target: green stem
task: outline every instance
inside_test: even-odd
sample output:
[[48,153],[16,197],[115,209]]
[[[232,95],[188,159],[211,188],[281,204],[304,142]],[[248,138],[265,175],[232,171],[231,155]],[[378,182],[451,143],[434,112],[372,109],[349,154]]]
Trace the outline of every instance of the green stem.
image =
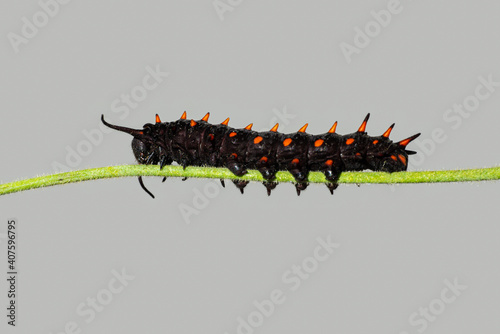
[[[237,177],[225,168],[203,167],[187,167],[184,171],[181,166],[166,166],[160,171],[159,166],[147,165],[123,165],[117,166],[88,169],[37,177],[13,182],[0,185],[0,195],[62,184],[91,180],[120,177],[141,176],[157,176],[199,178],[230,179],[240,179],[252,181],[264,181],[259,171],[251,170],[243,177]],[[500,167],[463,170],[429,171],[403,172],[390,173],[378,172],[345,172],[340,176],[339,183],[352,183],[356,184],[369,183],[382,184],[456,182],[475,181],[500,180]],[[318,172],[311,172],[309,176],[309,183],[326,183],[324,175]],[[281,182],[293,182],[294,180],[289,172],[277,172],[276,181]]]

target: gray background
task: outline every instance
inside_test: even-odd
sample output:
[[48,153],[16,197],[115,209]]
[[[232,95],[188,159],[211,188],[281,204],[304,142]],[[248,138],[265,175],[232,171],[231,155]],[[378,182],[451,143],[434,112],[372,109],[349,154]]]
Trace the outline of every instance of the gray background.
[[[324,186],[312,185],[298,198],[291,184],[280,185],[268,199],[262,184],[249,184],[243,197],[229,181],[224,190],[209,185],[211,181],[148,178],[144,181],[157,198],[151,201],[133,177],[68,185],[8,195],[0,199],[0,259],[5,269],[5,230],[8,217],[19,219],[19,326],[12,330],[1,313],[1,332],[61,333],[68,322],[75,322],[83,333],[238,333],[238,316],[245,319],[255,311],[254,300],[270,299],[271,290],[282,289],[285,299],[254,333],[497,333],[500,328],[500,232],[498,213],[499,183],[379,186],[340,186],[333,198]],[[421,131],[421,139],[408,147],[420,153],[412,159],[411,170],[427,170],[484,167],[498,165],[500,91],[496,90],[459,124],[444,119],[448,109],[473,95],[480,76],[500,81],[500,3],[488,1],[400,1],[401,11],[348,63],[340,48],[341,42],[353,45],[357,26],[361,29],[374,20],[371,11],[387,10],[387,1],[222,1],[232,8],[219,17],[211,1],[75,1],[59,6],[59,12],[16,52],[9,41],[9,33],[21,34],[24,16],[29,20],[42,9],[36,1],[1,2],[0,150],[2,157],[0,176],[2,183],[52,172],[55,161],[68,166],[68,170],[134,163],[130,145],[131,137],[117,132],[107,133],[75,167],[66,165],[67,147],[74,149],[86,139],[82,132],[98,128],[101,113],[112,123],[138,128],[159,113],[163,121],[175,120],[185,110],[197,120],[210,110],[212,123],[231,117],[230,126],[243,127],[252,121],[257,130],[273,125],[278,110],[295,116],[281,123],[280,131],[293,132],[309,121],[308,133],[322,133],[339,120],[338,133],[354,132],[368,111],[372,114],[367,130],[372,135],[380,134],[393,122],[397,122],[391,138],[399,140]],[[329,237],[340,245],[294,292],[281,276],[313,255],[318,239]],[[112,102],[141,84],[149,66],[170,74],[125,116],[112,110]],[[105,297],[114,269],[135,277],[88,323],[75,309],[88,298]],[[445,280],[456,280],[467,288],[425,327],[409,323],[409,318],[421,308],[438,307]],[[193,205],[196,191],[214,190],[215,194],[186,222],[178,208]],[[430,150],[422,145],[439,128],[447,138]],[[0,305],[7,305],[5,279],[0,280]]]

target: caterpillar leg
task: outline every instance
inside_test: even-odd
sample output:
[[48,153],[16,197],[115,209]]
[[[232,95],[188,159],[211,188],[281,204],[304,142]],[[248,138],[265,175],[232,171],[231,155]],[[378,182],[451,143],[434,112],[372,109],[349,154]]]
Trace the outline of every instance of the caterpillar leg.
[[296,187],[297,195],[300,196],[301,191],[305,190],[306,189],[308,185],[307,180],[308,175],[308,171],[307,167],[303,165],[299,159],[293,159],[288,166],[288,170],[296,180],[295,187]]
[[277,182],[269,181],[265,181],[261,183],[266,187],[268,196],[270,196],[272,190],[276,188],[277,184]]
[[327,183],[326,185],[332,195],[333,195],[334,191],[338,186],[338,183]]
[[298,196],[300,196],[301,191],[305,190],[307,188],[308,184],[307,182],[297,182],[296,184],[295,182],[296,191]]
[[232,160],[228,162],[226,166],[231,172],[237,176],[242,176],[246,174],[247,172],[247,171],[244,165],[234,160]]
[[248,185],[249,181],[239,180],[232,180],[232,181],[239,190],[240,190],[241,194],[244,194],[244,188]]
[[277,171],[275,166],[271,165],[270,162],[267,157],[262,157],[255,165],[256,169],[260,172],[264,179],[269,180],[275,179],[274,178]]
[[[244,164],[240,162],[238,162],[238,156],[236,153],[232,153],[227,162],[226,161],[226,166],[234,175],[238,176],[242,176],[246,174],[247,170]],[[244,193],[244,189],[250,181],[236,180],[232,180],[232,181],[242,194]]]
[[272,190],[276,188],[277,184],[277,182],[272,181],[275,177],[277,171],[276,168],[270,165],[269,164],[267,157],[263,157],[257,162],[256,167],[257,169],[265,180],[263,184],[266,188],[268,196],[270,196]]
[[338,187],[338,183],[337,182],[340,176],[341,172],[340,170],[336,169],[328,169],[323,171],[324,174],[327,181],[329,181],[330,182],[326,184],[331,194],[333,195],[334,190]]
[[173,160],[169,158],[168,159],[165,155],[161,157],[159,162],[160,166],[160,170],[162,170],[162,168],[166,165],[172,164]]

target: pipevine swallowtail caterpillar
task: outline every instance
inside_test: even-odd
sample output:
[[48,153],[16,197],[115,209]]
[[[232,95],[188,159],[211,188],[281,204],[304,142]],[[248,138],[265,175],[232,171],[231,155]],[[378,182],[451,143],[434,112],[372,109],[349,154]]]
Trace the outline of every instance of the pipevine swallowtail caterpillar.
[[[188,120],[185,111],[178,121],[162,122],[157,113],[155,124],[147,123],[140,129],[134,129],[108,124],[102,115],[101,120],[107,127],[133,135],[132,148],[138,164],[160,164],[160,169],[174,161],[185,168],[189,166],[202,166],[225,167],[238,177],[247,173],[247,169],[257,169],[262,175],[268,196],[277,184],[274,179],[278,170],[287,170],[294,177],[297,194],[306,189],[309,171],[318,171],[324,173],[331,194],[337,187],[338,178],[343,171],[358,171],[368,169],[375,171],[391,172],[406,171],[408,164],[408,155],[417,153],[405,149],[408,144],[420,135],[419,133],[398,142],[390,141],[389,136],[395,124],[393,124],[380,136],[371,137],[365,131],[370,114],[368,114],[356,132],[344,135],[336,134],[337,121],[326,133],[316,135],[306,134],[307,123],[295,133],[285,134],[277,132],[278,123],[268,131],[262,132],[252,131],[252,123],[242,129],[236,129],[228,126],[229,118],[219,124],[208,124],[209,112],[200,120]],[[242,193],[249,181],[232,180]],[[146,189],[140,176],[140,186],[154,198],[153,194]]]

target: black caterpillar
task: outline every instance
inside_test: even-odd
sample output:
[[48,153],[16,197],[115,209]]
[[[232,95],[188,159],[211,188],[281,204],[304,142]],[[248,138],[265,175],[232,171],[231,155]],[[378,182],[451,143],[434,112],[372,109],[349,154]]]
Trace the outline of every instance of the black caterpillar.
[[[408,155],[417,153],[405,149],[408,144],[420,135],[420,133],[395,143],[390,140],[389,136],[395,124],[391,125],[381,136],[369,137],[365,131],[370,114],[366,116],[357,132],[345,135],[336,134],[337,121],[325,134],[313,135],[305,133],[308,124],[304,125],[298,132],[290,134],[277,133],[278,123],[270,131],[262,132],[251,131],[252,123],[243,129],[235,129],[228,126],[229,118],[217,125],[208,123],[209,112],[200,120],[188,120],[185,111],[178,121],[162,123],[157,114],[155,124],[148,123],[144,125],[142,130],[131,129],[106,123],[102,114],[101,120],[106,126],[133,135],[132,146],[135,157],[139,164],[160,164],[160,169],[174,161],[183,166],[203,166],[226,167],[238,177],[247,173],[247,169],[256,169],[262,174],[268,196],[277,184],[274,180],[276,172],[280,170],[290,171],[296,181],[295,185],[298,196],[308,186],[307,179],[309,171],[322,171],[328,181],[327,186],[331,193],[338,187],[337,181],[342,171],[358,171],[367,169],[387,172],[406,171],[408,163]],[[249,181],[232,180],[242,193]],[[139,176],[141,187],[154,198],[153,194],[148,191]]]

